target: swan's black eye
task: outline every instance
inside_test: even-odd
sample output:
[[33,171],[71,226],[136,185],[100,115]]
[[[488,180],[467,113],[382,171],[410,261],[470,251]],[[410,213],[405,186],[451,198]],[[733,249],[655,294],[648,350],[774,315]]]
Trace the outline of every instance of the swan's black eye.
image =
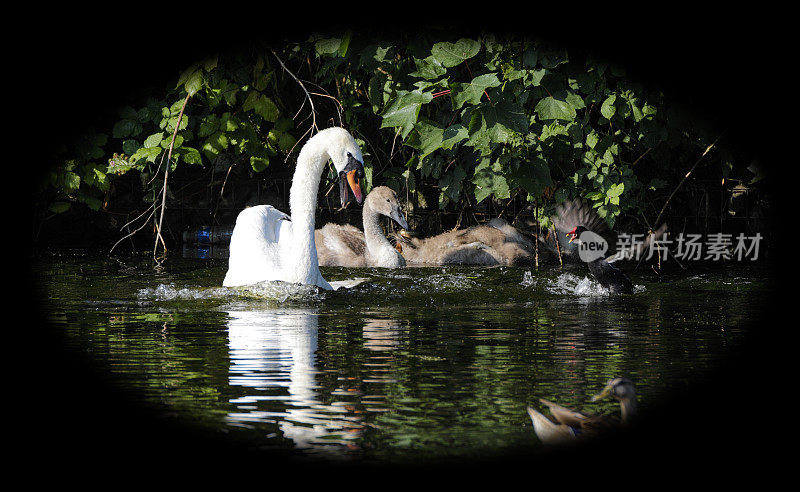
[[347,152],[347,154],[348,158],[352,158],[352,154],[349,152]]

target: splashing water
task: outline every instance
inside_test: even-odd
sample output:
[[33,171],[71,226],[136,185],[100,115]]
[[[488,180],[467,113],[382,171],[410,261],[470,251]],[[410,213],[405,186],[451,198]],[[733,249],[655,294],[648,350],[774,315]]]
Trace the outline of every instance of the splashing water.
[[[581,277],[571,273],[567,272],[560,274],[556,279],[547,279],[544,288],[547,292],[554,294],[571,294],[588,297],[605,296],[610,295],[609,290],[596,281],[586,276]],[[526,271],[520,284],[524,287],[528,287],[535,286],[536,280],[530,271]],[[634,285],[634,294],[640,293],[645,291],[644,285]]]
[[229,297],[246,297],[283,302],[290,300],[294,301],[313,300],[321,297],[321,290],[315,286],[276,281],[263,281],[251,285],[235,287],[209,287],[205,288],[195,287],[177,287],[173,284],[161,284],[154,288],[144,288],[139,290],[137,294],[139,299],[163,301],[182,300],[217,299]]

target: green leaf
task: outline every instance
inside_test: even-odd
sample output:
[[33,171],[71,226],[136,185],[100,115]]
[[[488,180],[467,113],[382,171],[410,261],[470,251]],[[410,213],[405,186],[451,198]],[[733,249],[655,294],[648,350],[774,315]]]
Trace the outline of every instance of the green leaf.
[[509,185],[513,188],[521,187],[530,195],[536,197],[541,197],[546,187],[553,187],[553,183],[549,167],[544,159],[536,157],[528,162],[523,161],[519,161],[513,164],[510,170],[507,174]]
[[65,190],[69,192],[76,190],[80,187],[81,179],[79,175],[75,173],[71,172],[65,172],[63,176],[63,185]]
[[582,109],[586,107],[584,100],[577,94],[570,92],[567,96],[565,100],[573,109],[577,110]]
[[526,68],[533,68],[536,66],[538,59],[538,54],[534,47],[530,47],[524,51],[523,56],[523,66]]
[[447,72],[447,69],[437,60],[432,55],[424,59],[413,58],[417,69],[415,72],[408,73],[411,76],[431,80],[439,78]]
[[432,55],[443,67],[453,67],[476,55],[480,49],[480,42],[468,39],[459,39],[456,43],[442,42],[434,44],[431,50]]
[[48,210],[55,213],[63,213],[70,209],[71,204],[69,202],[57,201],[52,203],[48,206]]
[[137,162],[142,159],[148,162],[154,163],[157,157],[161,154],[162,150],[160,147],[155,147],[149,148],[143,147],[135,151],[137,152],[130,157],[133,162]]
[[409,92],[407,91],[398,91],[398,97],[391,101],[384,110],[381,115],[383,120],[380,128],[391,127],[401,127],[404,140],[413,128],[418,116],[421,105],[432,100],[432,95],[429,93],[423,93],[419,90]]
[[200,124],[197,134],[198,137],[206,137],[214,133],[218,129],[220,124],[219,120],[215,115],[211,114],[204,119]]
[[147,137],[144,142],[143,146],[146,148],[150,148],[159,146],[163,138],[163,132],[158,132]]
[[95,197],[87,195],[79,196],[79,200],[86,204],[90,209],[95,211],[99,210],[102,206],[102,201]]
[[269,163],[269,159],[265,157],[261,157],[251,156],[250,158],[250,162],[252,169],[256,172],[260,172],[266,169]]
[[202,71],[198,69],[190,75],[188,77],[184,84],[184,87],[186,91],[190,96],[193,95],[200,90],[204,81]]
[[114,126],[112,130],[113,137],[119,139],[131,136],[136,136],[141,130],[141,125],[136,121],[128,119],[124,119],[117,122]]
[[[315,46],[316,53],[319,55],[327,55],[340,54],[341,47],[343,42],[342,38],[328,38],[326,39],[321,39],[316,41]],[[348,47],[345,46],[345,52]],[[347,40],[348,44],[349,44],[349,39]]]
[[277,121],[279,114],[279,110],[273,101],[269,98],[263,95],[257,99],[254,109],[254,111],[267,121],[273,122]]
[[406,144],[413,148],[417,149],[420,153],[419,157],[422,159],[429,154],[440,148],[443,140],[444,128],[435,123],[428,120],[419,120],[414,127],[415,131],[407,141]]
[[619,183],[611,186],[606,194],[609,197],[617,197],[621,195],[624,191],[624,183]]
[[554,120],[571,121],[575,119],[577,113],[576,112],[572,105],[565,101],[557,99],[549,95],[548,97],[541,99],[537,104],[534,110],[542,120]]
[[602,104],[601,109],[601,113],[605,118],[610,119],[613,117],[616,112],[615,102],[616,100],[616,95],[612,95],[605,99],[605,100]]
[[487,73],[474,78],[469,84],[459,83],[450,84],[454,110],[461,108],[465,102],[475,105],[480,103],[486,89],[492,87],[496,87],[501,84],[496,74],[492,73]]
[[[456,165],[446,174],[440,178],[438,183],[440,188],[442,191],[442,196],[447,198],[455,202],[457,202],[460,196],[462,183],[467,174],[467,173],[461,166]],[[446,201],[443,201],[440,196],[440,208],[446,205]]]
[[200,152],[196,149],[191,147],[182,147],[180,153],[181,156],[184,161],[189,164],[201,164],[202,160]]
[[135,140],[130,139],[123,141],[122,145],[122,149],[123,153],[128,155],[132,155],[142,146],[139,142]]
[[488,160],[486,158],[483,166],[478,167],[471,181],[475,184],[474,194],[477,202],[479,203],[487,197],[493,195],[499,199],[505,199],[510,197],[510,191],[508,183],[504,175],[503,176],[499,165],[491,166],[484,165]]

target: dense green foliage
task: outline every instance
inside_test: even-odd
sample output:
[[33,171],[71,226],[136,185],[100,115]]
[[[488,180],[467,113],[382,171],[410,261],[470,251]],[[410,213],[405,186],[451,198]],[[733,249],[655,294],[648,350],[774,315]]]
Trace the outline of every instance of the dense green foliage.
[[[312,129],[336,124],[348,128],[358,139],[365,153],[366,188],[383,183],[403,193],[436,189],[439,208],[455,210],[487,200],[521,199],[537,204],[544,220],[554,204],[578,196],[586,197],[612,228],[621,216],[654,218],[669,191],[720,132],[705,130],[661,93],[630,80],[622,68],[584,54],[571,53],[542,41],[486,35],[478,39],[450,39],[413,35],[389,40],[348,32],[251,48],[245,52],[216,54],[187,68],[169,88],[151,90],[149,96],[120,109],[116,123],[67,148],[43,185],[49,211],[62,213],[75,201],[97,210],[114,197],[108,185],[116,176],[134,171],[141,173],[145,194],[156,204],[164,179],[157,179],[172,145],[170,170],[180,166],[208,166],[223,154],[231,154],[257,174],[288,164]],[[746,165],[721,151],[710,157],[723,176]],[[188,95],[186,110],[179,122],[178,115]],[[742,170],[742,179],[753,178]]]

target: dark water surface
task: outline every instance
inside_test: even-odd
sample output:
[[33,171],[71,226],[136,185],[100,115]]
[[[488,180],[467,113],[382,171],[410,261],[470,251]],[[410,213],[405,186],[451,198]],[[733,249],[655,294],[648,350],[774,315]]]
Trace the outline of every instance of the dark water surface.
[[767,302],[769,271],[757,265],[734,264],[659,276],[643,267],[631,274],[637,292],[632,296],[609,297],[590,279],[584,266],[529,268],[410,268],[399,270],[322,268],[327,280],[368,279],[353,289],[331,292],[282,284],[266,284],[247,290],[220,288],[228,263],[222,259],[171,258],[157,271],[147,254],[111,257],[76,251],[36,257],[33,270],[47,321],[65,336],[65,352],[87,358],[103,370],[121,394],[192,428],[244,439],[254,449],[278,450],[333,459],[383,462],[425,457],[466,457],[541,447],[525,409],[542,398],[591,412],[618,413],[616,401],[589,402],[611,376],[625,375],[635,382],[643,421],[664,401],[696,384],[708,381],[717,366],[746,343],[748,323]]

